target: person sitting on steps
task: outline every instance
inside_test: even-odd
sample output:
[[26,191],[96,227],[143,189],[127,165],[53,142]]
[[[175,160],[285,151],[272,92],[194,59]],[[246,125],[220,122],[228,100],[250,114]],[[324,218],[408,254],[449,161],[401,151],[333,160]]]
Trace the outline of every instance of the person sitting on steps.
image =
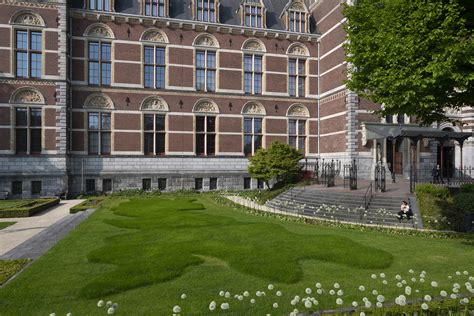
[[401,208],[400,206],[400,210],[397,214],[399,215],[397,216],[399,220],[400,222],[404,216],[409,220],[413,217],[413,213],[407,201],[402,201]]

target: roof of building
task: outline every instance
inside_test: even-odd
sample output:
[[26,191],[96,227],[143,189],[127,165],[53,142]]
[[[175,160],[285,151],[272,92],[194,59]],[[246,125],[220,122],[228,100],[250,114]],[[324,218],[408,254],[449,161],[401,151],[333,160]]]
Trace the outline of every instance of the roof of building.
[[[289,1],[290,0],[263,0],[266,10],[266,23],[267,28],[277,30],[285,30],[285,26],[280,16],[282,12],[285,8]],[[220,24],[241,25],[240,17],[238,11],[241,2],[238,0],[220,0],[219,17]],[[170,0],[170,5],[169,12],[170,18],[184,20],[193,20],[192,13],[192,9],[190,4],[192,0]],[[119,13],[132,14],[140,15],[140,1],[136,0],[115,0],[115,11]],[[70,5],[74,8],[82,8],[83,6],[84,0],[73,0]],[[315,25],[314,21],[310,20],[310,25],[311,33],[315,33]],[[305,0],[305,2],[308,6],[315,0]]]

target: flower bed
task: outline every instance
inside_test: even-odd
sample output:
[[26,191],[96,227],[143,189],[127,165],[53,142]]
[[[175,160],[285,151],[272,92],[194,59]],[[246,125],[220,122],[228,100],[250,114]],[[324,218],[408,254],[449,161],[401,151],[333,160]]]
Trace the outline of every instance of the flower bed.
[[54,206],[59,204],[60,199],[56,198],[49,198],[45,199],[40,199],[25,201],[25,203],[21,203],[9,208],[0,209],[0,218],[28,217],[43,211]]

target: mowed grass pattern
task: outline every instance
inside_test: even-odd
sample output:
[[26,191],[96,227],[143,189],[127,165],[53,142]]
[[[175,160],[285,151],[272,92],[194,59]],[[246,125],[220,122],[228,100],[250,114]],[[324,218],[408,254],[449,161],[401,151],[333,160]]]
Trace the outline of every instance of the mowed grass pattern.
[[[385,272],[391,285],[379,290],[390,300],[402,293],[394,286],[395,274],[400,274],[405,278],[409,269],[428,271],[427,282],[418,288],[429,287],[429,280],[436,280],[441,288],[447,289],[452,283],[446,276],[457,270],[473,270],[474,244],[466,240],[444,240],[394,235],[376,232],[308,225],[249,215],[214,203],[210,197],[196,195],[197,201],[187,198],[172,199],[168,198],[121,200],[112,198],[68,236],[0,291],[0,315],[49,315],[52,311],[59,315],[71,312],[75,315],[103,315],[106,311],[96,307],[98,298],[120,303],[115,315],[171,315],[173,306],[180,305],[183,310],[182,315],[210,315],[208,305],[211,300],[228,301],[231,307],[224,315],[282,315],[291,311],[289,301],[296,295],[305,296],[304,289],[320,281],[326,290],[338,281],[344,290],[345,302],[362,299],[357,287],[361,285],[374,289],[377,283],[369,278],[371,273]],[[279,299],[274,296],[259,300],[254,307],[247,302],[237,302],[232,295],[248,290],[254,298],[256,290],[265,290],[269,282],[284,293]],[[335,307],[334,296],[320,299],[324,308]],[[220,290],[230,291],[233,298],[227,300],[217,296]],[[277,301],[282,308],[273,311],[271,305]],[[187,294],[187,300],[179,299],[182,292]]]
[[105,245],[89,254],[88,258],[91,262],[112,264],[118,267],[115,271],[102,275],[83,289],[82,295],[96,298],[157,282],[164,282],[180,276],[187,267],[204,263],[202,256],[220,259],[228,264],[234,270],[273,282],[284,283],[295,283],[302,280],[303,273],[299,262],[306,259],[314,259],[361,269],[383,269],[388,267],[392,261],[392,255],[382,250],[362,245],[347,238],[332,235],[304,236],[289,232],[278,224],[247,222],[241,222],[228,217],[203,213],[206,207],[192,199],[140,199],[124,203],[113,210],[115,214],[127,217],[127,219],[107,220],[106,223],[122,228],[133,229],[137,231],[108,238]]

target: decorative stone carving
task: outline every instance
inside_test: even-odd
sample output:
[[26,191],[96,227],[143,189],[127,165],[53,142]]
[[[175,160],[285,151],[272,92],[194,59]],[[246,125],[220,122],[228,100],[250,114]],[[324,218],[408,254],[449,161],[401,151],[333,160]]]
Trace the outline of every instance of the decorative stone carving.
[[87,30],[86,29],[85,36],[95,37],[108,38],[114,38],[114,36],[112,32],[109,28],[104,25],[98,24],[90,26]]
[[307,56],[309,55],[308,50],[304,47],[300,45],[294,45],[290,47],[288,51],[288,54],[293,55],[303,56]]
[[13,23],[18,24],[28,25],[39,26],[44,26],[44,22],[42,18],[34,14],[30,13],[24,13],[15,17]]
[[86,108],[90,108],[109,109],[113,109],[114,105],[111,99],[107,96],[99,93],[100,94],[94,94],[89,96],[86,100],[84,106]]
[[220,47],[219,46],[216,40],[213,38],[207,35],[200,35],[195,39],[194,44],[196,46],[197,46],[218,47]]
[[266,113],[265,109],[264,108],[262,104],[251,102],[253,103],[247,103],[244,107],[242,111],[242,114],[255,115],[265,115]]
[[293,1],[290,6],[289,8],[290,10],[299,11],[306,11],[304,4],[299,1]]
[[217,107],[214,103],[208,100],[204,100],[197,103],[194,107],[193,112],[197,112],[214,113],[219,113],[219,109]]
[[309,112],[305,105],[300,104],[296,104],[292,106],[291,106],[288,111],[288,116],[305,117],[309,117]]
[[263,44],[257,40],[255,39],[250,39],[245,42],[242,47],[243,50],[250,50],[264,52],[265,50],[265,48]]
[[14,93],[12,98],[11,103],[18,104],[44,104],[44,99],[42,95],[37,91],[27,88],[23,88],[25,89],[21,89]]
[[141,110],[156,111],[169,111],[169,108],[165,101],[161,98],[152,96],[153,97],[149,97],[144,100],[141,106]]
[[155,29],[151,30],[149,30],[144,32],[141,39],[143,40],[141,41],[149,41],[154,42],[167,43],[168,41],[164,34],[160,31]]

